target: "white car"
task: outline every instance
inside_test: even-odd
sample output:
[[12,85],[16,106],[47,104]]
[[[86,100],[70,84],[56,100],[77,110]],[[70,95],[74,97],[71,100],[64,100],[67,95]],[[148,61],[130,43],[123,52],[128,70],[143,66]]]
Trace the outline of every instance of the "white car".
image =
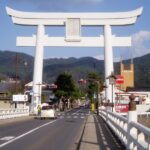
[[57,114],[55,109],[51,106],[43,106],[41,109],[41,113],[40,118],[42,119],[51,118],[55,118],[53,119],[57,118]]

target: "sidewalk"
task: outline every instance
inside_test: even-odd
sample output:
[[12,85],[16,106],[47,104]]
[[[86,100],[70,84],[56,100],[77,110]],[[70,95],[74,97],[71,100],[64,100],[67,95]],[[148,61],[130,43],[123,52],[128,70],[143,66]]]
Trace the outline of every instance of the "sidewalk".
[[84,131],[83,136],[81,141],[80,150],[99,150],[99,146],[97,137],[96,133],[96,129],[93,115],[89,115],[91,116],[88,116]]
[[16,121],[29,120],[34,118],[34,116],[24,116],[22,117],[18,117],[5,119],[1,119],[0,121],[0,125],[2,125],[8,123],[16,122]]
[[85,126],[83,135],[81,141],[79,150],[124,150],[125,148],[118,139],[111,131],[103,120],[100,116],[97,116],[93,114],[89,115],[91,116],[88,116]]

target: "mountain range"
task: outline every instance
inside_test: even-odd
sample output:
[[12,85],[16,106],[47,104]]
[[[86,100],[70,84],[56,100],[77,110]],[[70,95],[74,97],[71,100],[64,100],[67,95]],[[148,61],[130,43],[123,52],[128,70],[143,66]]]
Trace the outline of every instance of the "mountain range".
[[[43,81],[50,83],[53,83],[59,74],[65,72],[72,74],[73,78],[77,81],[82,78],[86,78],[87,74],[94,71],[101,75],[101,76],[104,80],[104,61],[102,60],[98,60],[94,58],[90,57],[83,57],[81,58],[74,58],[62,59],[64,58],[59,59],[55,58],[51,59],[44,59],[43,74]],[[24,53],[20,53],[8,51],[0,51],[0,77],[1,81],[4,77],[17,77],[23,80],[30,81],[32,80],[34,57],[31,56]],[[138,87],[150,87],[150,62],[149,64],[150,58],[150,54],[148,54],[143,56],[135,58],[133,60],[135,68],[135,86]],[[115,62],[114,65],[115,74],[120,74],[119,72],[120,62]],[[123,63],[128,63],[132,60],[124,60]]]

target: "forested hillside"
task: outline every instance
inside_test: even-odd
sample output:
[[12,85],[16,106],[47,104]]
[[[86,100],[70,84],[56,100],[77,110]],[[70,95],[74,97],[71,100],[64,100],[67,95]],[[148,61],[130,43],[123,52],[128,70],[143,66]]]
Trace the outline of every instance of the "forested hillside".
[[[76,59],[78,58],[58,59],[46,59],[44,60],[43,79],[45,82],[50,82],[48,83],[54,82],[56,78],[60,73],[65,72],[69,72],[73,77],[77,82],[80,78],[86,78],[87,74],[92,71],[96,71],[97,73],[101,74],[102,78],[104,78],[104,61],[95,59],[90,57],[83,57],[83,58]],[[31,56],[23,53],[19,53],[7,51],[0,51],[0,77],[2,78],[5,76],[14,77],[17,75],[19,78],[24,80],[25,78],[29,80],[32,80],[34,58]],[[135,85],[139,87],[149,87],[150,85],[150,62],[149,64],[150,58],[150,54],[140,57],[134,59],[135,71]],[[119,74],[119,63],[114,63],[115,71],[116,74]],[[123,62],[128,64],[130,60],[124,60]],[[26,61],[26,66],[25,64]]]

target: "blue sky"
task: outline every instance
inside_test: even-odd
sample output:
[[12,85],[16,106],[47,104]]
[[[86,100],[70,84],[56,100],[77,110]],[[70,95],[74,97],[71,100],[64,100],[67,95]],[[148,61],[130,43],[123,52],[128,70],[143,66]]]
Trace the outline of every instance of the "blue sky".
[[[0,50],[7,50],[28,53],[26,54],[34,55],[35,49],[34,47],[16,47],[16,36],[31,36],[36,33],[36,27],[21,26],[13,24],[11,19],[6,13],[5,7],[8,6],[14,9],[22,11],[39,12],[121,12],[133,10],[143,6],[144,8],[142,15],[137,20],[136,24],[130,26],[118,27],[112,27],[113,34],[117,36],[132,36],[132,48],[113,48],[114,60],[119,60],[121,56],[124,60],[127,57],[131,57],[131,55],[134,57],[141,56],[150,53],[150,0],[1,0],[0,3]],[[52,58],[56,57],[59,58],[61,57],[66,58],[71,57],[75,57],[79,58],[80,57],[89,56],[101,59],[103,58],[103,52],[104,52],[103,48],[70,48],[58,47],[60,48],[52,47],[46,47],[44,53],[45,58]],[[82,33],[83,36],[97,36],[103,33],[103,27],[89,27],[91,28],[85,27],[87,28],[83,28]],[[45,29],[49,36],[64,36],[64,27],[50,27]]]

